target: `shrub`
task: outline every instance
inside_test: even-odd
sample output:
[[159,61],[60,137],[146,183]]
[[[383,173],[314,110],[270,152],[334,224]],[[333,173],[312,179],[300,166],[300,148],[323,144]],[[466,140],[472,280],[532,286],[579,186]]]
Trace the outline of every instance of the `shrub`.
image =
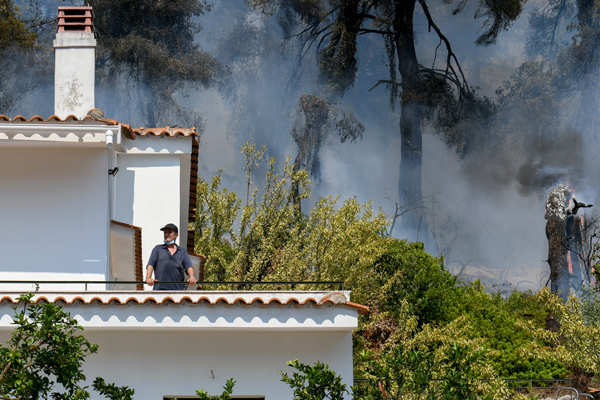
[[[357,375],[366,379],[368,384],[354,387],[355,396],[360,399],[446,399],[450,400],[479,399],[508,399],[508,390],[503,380],[499,379],[488,357],[489,350],[485,346],[482,340],[469,338],[470,325],[467,319],[459,318],[441,327],[426,325],[419,326],[416,316],[410,314],[408,302],[403,301],[390,335],[383,341],[378,349],[362,348],[358,355],[357,364]],[[362,329],[378,329],[373,326],[381,322],[380,318],[373,321]]]
[[343,400],[344,396],[347,391],[346,387],[342,382],[341,377],[329,368],[327,364],[322,363],[318,361],[312,365],[302,363],[297,360],[287,362],[288,365],[296,370],[291,377],[286,373],[281,371],[282,381],[288,384],[293,390],[294,400]]
[[233,378],[229,378],[226,382],[223,388],[223,392],[219,395],[210,395],[202,389],[195,391],[200,400],[230,400],[232,392],[236,382]]

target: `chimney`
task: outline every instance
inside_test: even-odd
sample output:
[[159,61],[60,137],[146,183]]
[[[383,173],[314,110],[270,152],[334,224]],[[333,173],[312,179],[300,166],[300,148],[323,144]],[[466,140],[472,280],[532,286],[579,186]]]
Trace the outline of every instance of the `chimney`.
[[53,44],[55,52],[55,96],[54,100],[55,108],[54,113],[62,119],[72,114],[81,119],[86,115],[89,110],[95,107],[94,91],[95,79],[95,55],[96,41],[94,36],[92,7],[63,6],[58,8],[58,30]]

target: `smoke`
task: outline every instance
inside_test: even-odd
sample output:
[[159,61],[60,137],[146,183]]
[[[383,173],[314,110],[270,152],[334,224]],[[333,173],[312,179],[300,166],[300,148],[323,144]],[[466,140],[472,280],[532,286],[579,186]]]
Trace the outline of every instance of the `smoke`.
[[[426,213],[432,235],[426,244],[428,251],[444,256],[447,268],[464,276],[481,277],[492,283],[507,281],[520,288],[538,288],[545,283],[548,274],[544,211],[546,193],[552,185],[561,182],[575,186],[580,201],[595,202],[600,197],[592,184],[600,179],[599,146],[594,124],[576,116],[581,99],[544,80],[549,68],[539,54],[532,54],[527,39],[532,36],[531,18],[541,8],[542,0],[527,2],[524,13],[507,32],[501,34],[496,44],[482,47],[474,43],[482,29],[473,17],[475,10],[467,8],[459,15],[451,15],[452,8],[441,2],[431,10],[440,27],[451,41],[470,84],[478,89],[478,93],[500,101],[499,113],[482,127],[476,124],[462,126],[473,142],[469,152],[462,157],[446,143],[442,134],[429,125],[424,136],[423,185]],[[241,194],[245,189],[239,148],[247,139],[266,147],[279,161],[296,156],[297,148],[291,135],[295,113],[301,94],[320,94],[314,48],[303,52],[302,43],[288,36],[299,29],[290,18],[283,29],[280,16],[269,16],[248,8],[243,0],[214,3],[211,11],[198,18],[203,30],[196,35],[196,43],[229,68],[230,73],[217,87],[202,89],[189,84],[175,94],[176,103],[202,117],[202,135],[200,140],[199,175],[206,180],[223,169],[225,186]],[[319,150],[321,173],[313,188],[313,196],[338,195],[368,201],[391,216],[397,204],[400,157],[399,112],[390,108],[389,96],[383,87],[369,90],[374,83],[387,76],[386,56],[381,40],[365,35],[358,42],[359,61],[356,83],[341,100],[344,109],[351,110],[366,129],[361,140],[341,144],[336,135],[327,135]],[[148,90],[124,70],[114,80],[114,86],[97,88],[99,103],[108,116],[135,125],[145,125],[143,98],[148,95]],[[437,36],[429,33],[425,17],[420,14],[415,22],[418,56],[423,65],[430,65],[436,56]],[[13,111],[19,114],[43,114],[47,109],[49,84],[23,97]],[[541,97],[547,104],[527,104],[527,95],[540,88],[548,91]],[[573,33],[561,28],[557,32],[557,43],[568,43]],[[393,233],[396,237],[407,237],[400,219]],[[598,85],[598,72],[581,85]],[[504,82],[525,82],[522,92]],[[176,113],[162,117],[180,118]],[[521,68],[528,59],[534,63]],[[255,179],[260,182],[261,170]]]

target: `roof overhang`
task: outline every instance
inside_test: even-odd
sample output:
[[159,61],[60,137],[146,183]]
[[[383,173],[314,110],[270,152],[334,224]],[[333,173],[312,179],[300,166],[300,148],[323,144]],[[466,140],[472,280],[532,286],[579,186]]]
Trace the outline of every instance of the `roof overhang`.
[[121,146],[122,138],[122,129],[121,125],[112,125],[87,123],[83,124],[59,123],[30,123],[32,122],[20,123],[10,122],[4,123],[0,122],[0,146],[7,145],[36,146],[46,146],[50,145],[61,146],[75,145],[81,147],[106,147],[113,145],[117,147]]
[[[358,313],[369,311],[366,307],[350,302],[348,291],[331,292],[311,291],[154,291],[150,292],[132,291],[104,291],[100,292],[37,292],[32,302],[53,302],[61,305],[87,330],[243,330],[334,331],[350,331],[358,327]],[[0,292],[0,330],[13,329],[14,306],[20,293],[12,292]]]

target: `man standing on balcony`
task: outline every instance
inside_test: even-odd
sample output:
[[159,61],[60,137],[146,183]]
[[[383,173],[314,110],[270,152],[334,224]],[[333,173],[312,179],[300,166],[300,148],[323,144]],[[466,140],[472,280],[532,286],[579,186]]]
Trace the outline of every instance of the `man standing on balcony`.
[[[154,286],[154,290],[185,290],[185,271],[189,276],[187,283],[193,287],[196,283],[196,281],[190,258],[186,250],[177,245],[175,241],[178,236],[178,227],[174,224],[170,223],[161,228],[164,234],[164,243],[160,245],[155,246],[149,259],[146,271],[146,283],[151,286]],[[175,282],[173,283],[160,283],[162,282]],[[151,277],[154,271],[154,278]]]

